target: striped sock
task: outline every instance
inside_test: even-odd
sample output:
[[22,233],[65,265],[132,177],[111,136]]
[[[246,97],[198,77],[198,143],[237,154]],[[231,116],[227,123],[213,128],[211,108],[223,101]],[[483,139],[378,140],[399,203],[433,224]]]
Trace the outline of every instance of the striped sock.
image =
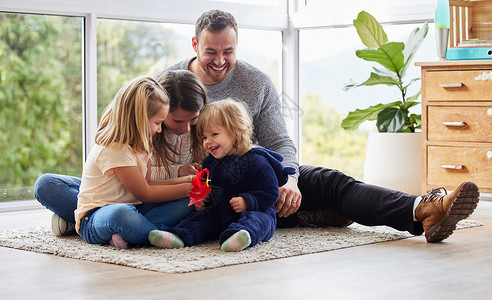
[[227,239],[221,246],[221,250],[228,252],[232,252],[239,251],[243,250],[251,244],[251,238],[249,232],[245,230],[240,230]]
[[184,244],[182,240],[176,235],[169,232],[157,230],[152,230],[149,234],[149,240],[152,245],[163,248],[183,248]]

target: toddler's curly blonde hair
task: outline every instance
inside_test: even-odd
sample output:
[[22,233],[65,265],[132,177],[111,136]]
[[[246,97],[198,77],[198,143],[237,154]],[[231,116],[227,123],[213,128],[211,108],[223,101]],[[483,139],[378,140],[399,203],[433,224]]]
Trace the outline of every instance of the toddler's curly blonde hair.
[[238,155],[242,155],[249,151],[252,146],[251,140],[253,132],[253,125],[250,111],[244,102],[239,102],[229,98],[217,101],[207,104],[205,107],[200,113],[196,126],[198,138],[203,141],[203,132],[220,126],[224,128],[226,132],[236,140],[234,147]]

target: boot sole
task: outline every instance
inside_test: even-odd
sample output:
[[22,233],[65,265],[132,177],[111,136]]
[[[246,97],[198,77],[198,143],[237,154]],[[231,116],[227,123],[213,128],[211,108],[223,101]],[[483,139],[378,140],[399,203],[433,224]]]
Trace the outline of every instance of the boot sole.
[[479,199],[479,193],[477,185],[472,182],[465,182],[456,188],[459,190],[456,194],[444,217],[427,231],[425,235],[427,242],[432,243],[439,242],[449,237],[456,228],[457,223],[461,220],[466,218],[471,215],[477,206]]

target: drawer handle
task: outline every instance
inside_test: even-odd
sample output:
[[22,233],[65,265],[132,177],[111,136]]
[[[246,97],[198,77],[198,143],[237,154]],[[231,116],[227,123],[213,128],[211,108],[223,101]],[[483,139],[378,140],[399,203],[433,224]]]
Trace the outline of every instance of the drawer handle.
[[439,83],[439,87],[444,88],[458,88],[463,86],[463,83],[459,82],[457,83]]
[[463,165],[441,165],[441,168],[446,169],[459,170],[463,169]]
[[488,151],[487,153],[487,157],[488,159],[492,159],[492,151]]
[[446,121],[442,122],[443,127],[444,126],[455,127],[465,127],[466,125],[466,123],[464,122],[449,122]]

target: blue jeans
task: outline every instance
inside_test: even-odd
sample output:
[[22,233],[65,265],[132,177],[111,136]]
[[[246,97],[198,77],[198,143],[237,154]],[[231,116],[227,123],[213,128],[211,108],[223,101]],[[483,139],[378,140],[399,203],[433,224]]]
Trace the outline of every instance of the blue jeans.
[[176,224],[193,210],[193,206],[188,206],[189,198],[182,199],[161,203],[145,203],[137,206],[121,203],[111,204],[89,211],[81,221],[80,234],[85,241],[92,244],[103,244],[108,242],[111,238],[113,234],[118,234],[122,237],[129,243],[135,245],[150,245],[148,238],[150,231],[155,230],[164,230]]
[[75,223],[74,212],[77,207],[77,199],[81,182],[81,178],[65,175],[51,174],[47,173],[40,176],[37,180],[34,186],[34,194],[37,200],[44,206],[51,211],[60,216],[68,222]]
[[[40,203],[51,211],[60,216],[68,222],[75,223],[74,212],[77,207],[77,199],[81,182],[80,178],[71,176],[54,174],[44,174],[37,179],[34,188],[34,192],[35,196]],[[161,203],[143,204],[139,205],[135,208],[138,213],[154,225],[153,229],[167,228],[176,224],[187,215],[193,211],[193,206],[187,206],[188,198],[184,198],[174,201]],[[118,233],[126,240],[125,234],[115,231],[113,233]],[[126,241],[133,243],[134,237]],[[146,227],[145,232],[151,227]],[[145,219],[140,221],[146,223]],[[111,237],[103,242],[109,241]],[[107,209],[102,210],[103,214]],[[94,234],[90,230],[87,232]],[[135,211],[129,214],[135,214]],[[101,222],[99,218],[97,222]],[[103,241],[104,239],[98,239]]]

